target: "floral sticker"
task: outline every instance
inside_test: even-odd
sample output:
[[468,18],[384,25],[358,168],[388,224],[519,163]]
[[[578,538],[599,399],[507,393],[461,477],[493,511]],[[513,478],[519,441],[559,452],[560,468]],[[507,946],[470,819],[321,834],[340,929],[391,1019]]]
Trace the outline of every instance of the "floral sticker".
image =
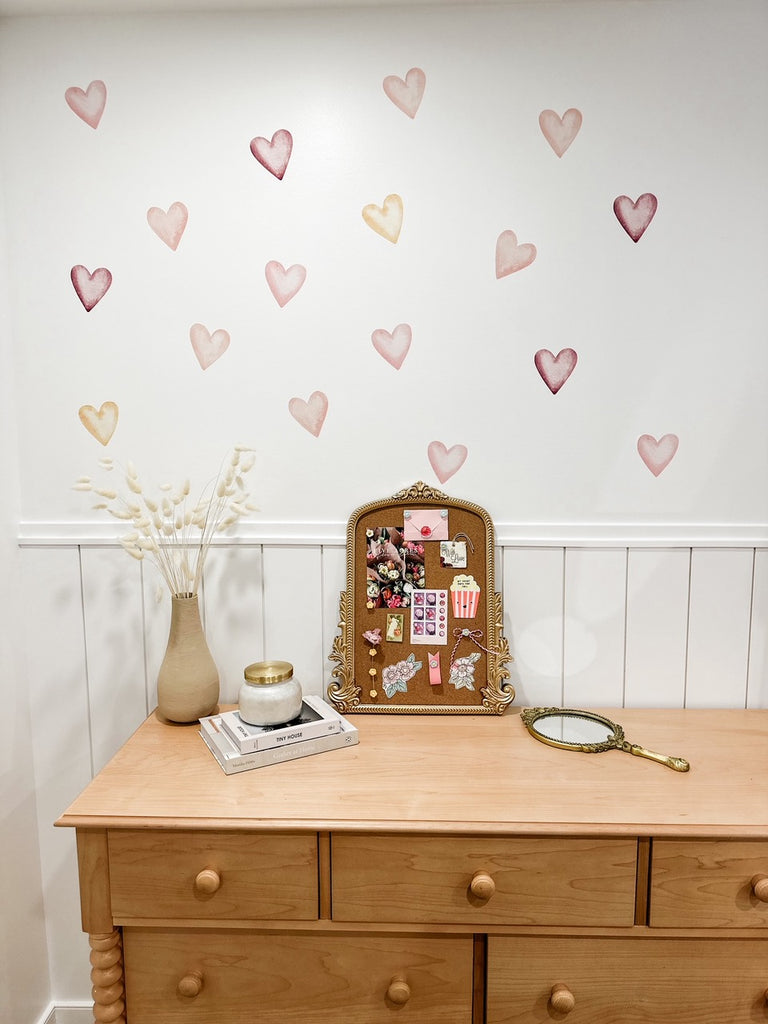
[[388,698],[392,698],[396,692],[407,693],[407,685],[409,681],[422,667],[422,663],[415,660],[415,656],[412,652],[406,660],[401,661],[394,665],[385,667],[383,671],[383,684],[385,693]]
[[480,652],[473,652],[466,656],[458,658],[452,663],[450,672],[449,683],[453,684],[457,690],[464,688],[471,690],[475,690],[473,685],[475,664],[481,657]]

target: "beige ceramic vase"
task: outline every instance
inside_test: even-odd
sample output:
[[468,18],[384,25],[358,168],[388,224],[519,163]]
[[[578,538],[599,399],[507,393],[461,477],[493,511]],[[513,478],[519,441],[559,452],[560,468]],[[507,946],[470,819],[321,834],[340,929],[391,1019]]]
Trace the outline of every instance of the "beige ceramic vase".
[[163,717],[174,722],[184,723],[197,721],[201,717],[209,715],[215,710],[219,697],[219,674],[207,644],[200,615],[197,594],[184,595],[172,595],[171,624],[166,652],[157,677],[158,711]]

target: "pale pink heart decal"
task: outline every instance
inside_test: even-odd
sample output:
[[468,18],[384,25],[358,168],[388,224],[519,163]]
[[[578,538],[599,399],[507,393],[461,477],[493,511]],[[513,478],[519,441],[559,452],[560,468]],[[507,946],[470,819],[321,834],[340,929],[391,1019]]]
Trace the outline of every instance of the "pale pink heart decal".
[[550,351],[545,349],[537,351],[534,357],[535,366],[544,382],[554,395],[556,394],[569,378],[576,365],[578,357],[576,351],[570,348],[562,349],[556,356]]
[[412,339],[412,330],[408,324],[398,324],[391,333],[384,329],[377,329],[372,334],[372,343],[377,352],[391,365],[397,370],[400,369],[410,348]]
[[187,224],[188,218],[188,210],[182,202],[173,202],[167,212],[158,207],[151,207],[147,212],[147,220],[151,228],[160,239],[175,252],[178,246]]
[[413,119],[417,112],[422,100],[426,84],[426,75],[420,68],[411,68],[407,73],[404,81],[396,75],[386,76],[383,82],[384,91],[388,98],[403,112]]
[[620,196],[615,199],[613,209],[618,221],[634,242],[638,242],[655,215],[658,204],[656,196],[650,193],[646,193],[639,196],[635,203],[628,196]]
[[305,429],[315,437],[319,436],[328,411],[328,398],[323,392],[314,391],[307,402],[297,396],[289,400],[289,410],[294,419]]
[[507,276],[528,266],[535,260],[537,253],[536,247],[530,243],[518,244],[517,237],[514,231],[506,230],[499,235],[496,246],[496,275],[497,279]]
[[582,114],[578,109],[570,108],[560,117],[555,111],[547,109],[542,111],[539,116],[539,122],[542,133],[556,155],[560,158],[572,143],[581,128],[582,122]]
[[250,147],[253,156],[271,173],[278,179],[282,180],[290,159],[293,145],[293,139],[291,133],[286,130],[278,130],[273,135],[271,140],[261,137],[257,137],[251,140]]
[[230,335],[226,330],[218,329],[211,334],[204,325],[197,323],[190,328],[190,338],[192,346],[201,368],[205,370],[223,355],[230,345]]
[[652,435],[644,434],[639,437],[637,443],[637,450],[642,460],[650,471],[657,477],[669,464],[678,450],[679,440],[675,434],[667,434],[656,440]]
[[363,219],[371,229],[392,243],[397,243],[401,229],[403,217],[403,203],[401,197],[395,193],[385,197],[383,208],[373,204],[366,205],[362,211]]
[[83,265],[78,265],[71,268],[70,277],[76,293],[87,312],[91,311],[107,292],[112,282],[112,274],[107,268],[99,268],[91,273]]
[[286,270],[283,265],[276,261],[271,261],[266,264],[265,274],[268,285],[273,295],[281,308],[285,306],[297,293],[301,288],[306,278],[306,268],[301,265],[293,265]]
[[461,444],[457,444],[448,449],[441,441],[433,441],[428,446],[428,459],[439,481],[443,484],[458,471],[466,460],[468,452],[466,447]]
[[119,412],[118,407],[115,402],[107,401],[97,410],[92,405],[84,405],[78,411],[79,418],[89,433],[105,446],[114,434],[117,424]]
[[96,129],[101,119],[106,103],[106,87],[103,81],[96,80],[91,82],[86,91],[78,87],[70,87],[65,92],[65,100],[74,113],[92,128]]

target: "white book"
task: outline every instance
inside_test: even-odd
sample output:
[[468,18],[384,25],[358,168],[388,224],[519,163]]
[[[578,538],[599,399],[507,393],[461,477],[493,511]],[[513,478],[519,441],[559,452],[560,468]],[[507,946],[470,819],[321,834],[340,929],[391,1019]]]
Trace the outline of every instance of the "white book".
[[221,714],[200,718],[200,734],[207,746],[222,769],[227,775],[303,757],[346,746],[352,746],[359,742],[358,729],[347,720],[340,717],[340,726],[339,731],[304,741],[283,746],[242,754],[224,729],[221,720]]
[[289,723],[273,726],[261,726],[249,724],[243,720],[238,710],[221,713],[222,725],[242,754],[279,747],[340,732],[341,715],[319,696],[309,695],[304,697],[299,715]]

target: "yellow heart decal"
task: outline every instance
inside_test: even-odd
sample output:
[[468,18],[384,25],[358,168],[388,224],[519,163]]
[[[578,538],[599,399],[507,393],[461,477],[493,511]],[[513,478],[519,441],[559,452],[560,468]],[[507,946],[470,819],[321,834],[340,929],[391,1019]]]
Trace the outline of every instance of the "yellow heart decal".
[[363,219],[371,229],[392,243],[396,243],[398,239],[402,225],[403,215],[403,202],[400,196],[395,193],[387,196],[382,207],[372,204],[366,205],[362,211]]
[[99,410],[90,405],[84,405],[79,409],[78,414],[81,421],[90,434],[98,440],[105,447],[113,435],[117,426],[119,411],[116,403],[108,401],[102,404]]

